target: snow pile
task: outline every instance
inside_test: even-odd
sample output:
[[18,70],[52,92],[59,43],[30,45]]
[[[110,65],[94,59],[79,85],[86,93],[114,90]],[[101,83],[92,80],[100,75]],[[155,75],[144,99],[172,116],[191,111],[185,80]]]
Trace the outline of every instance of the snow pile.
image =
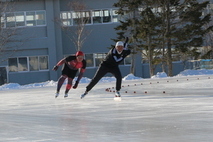
[[[91,81],[92,80],[86,77],[83,77],[80,81],[80,83],[87,83]],[[77,80],[77,77],[75,77],[75,80]]]
[[44,82],[40,83],[36,83],[32,84],[24,85],[25,88],[37,87],[41,87],[52,86],[56,86],[57,82],[55,82],[51,80],[51,81]]
[[[46,82],[36,83],[25,85],[20,85],[17,83],[13,83],[5,84],[1,86],[0,85],[0,90],[15,89],[33,88],[53,86],[57,86],[57,81],[48,81]],[[201,75],[206,75],[213,74],[213,70],[207,70],[203,69],[201,70],[187,70],[183,71],[179,74],[176,76],[184,76]],[[123,81],[128,80],[135,80],[142,79],[144,78],[134,76],[133,74],[129,74],[123,78]],[[116,81],[115,77],[104,77],[99,81],[103,83],[107,82],[111,82]],[[151,77],[152,78],[166,78],[167,76],[168,75],[164,72],[158,72],[157,74]],[[80,82],[81,83],[88,83],[92,80],[86,77],[83,77]],[[76,81],[76,78],[75,79]]]
[[213,74],[213,70],[202,69],[200,70],[185,70],[179,73],[177,76],[184,76],[197,75],[206,75]]
[[21,86],[17,83],[8,83],[10,84],[5,84],[1,86],[0,85],[0,90],[13,89],[19,89]]
[[56,86],[57,84],[57,82],[53,81],[45,81],[47,82],[36,83],[24,85],[20,85],[17,83],[13,83],[5,84],[1,86],[0,85],[0,90],[15,89],[19,89],[30,88],[43,87],[52,86]]
[[130,74],[126,76],[122,79],[125,80],[130,80],[143,79],[141,77],[137,77],[132,74]]
[[116,78],[114,77],[105,77],[101,78],[101,80],[99,82],[107,83],[108,82],[116,81]]
[[152,78],[163,78],[168,77],[166,73],[164,72],[158,72],[157,74],[151,77]]

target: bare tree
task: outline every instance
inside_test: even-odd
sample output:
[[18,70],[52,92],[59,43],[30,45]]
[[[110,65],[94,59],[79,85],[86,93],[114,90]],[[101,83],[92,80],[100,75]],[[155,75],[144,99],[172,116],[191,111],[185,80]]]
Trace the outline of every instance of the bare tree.
[[66,34],[70,41],[72,41],[75,46],[75,47],[77,51],[81,50],[82,47],[87,37],[91,32],[91,30],[86,29],[85,25],[89,23],[91,23],[91,12],[89,11],[84,3],[80,1],[73,1],[68,3],[68,6],[72,12],[71,11],[72,17],[72,27],[63,24],[63,21],[60,21],[60,22],[62,25],[62,29]]
[[17,39],[15,39],[16,34],[17,36],[17,32],[16,28],[5,27],[6,21],[14,20],[12,19],[15,18],[11,16],[10,18],[9,15],[7,20],[5,14],[13,11],[13,9],[14,3],[8,2],[0,2],[0,16],[1,20],[0,25],[0,62],[2,62],[8,59],[8,57],[12,56],[16,51],[18,47],[16,45]]

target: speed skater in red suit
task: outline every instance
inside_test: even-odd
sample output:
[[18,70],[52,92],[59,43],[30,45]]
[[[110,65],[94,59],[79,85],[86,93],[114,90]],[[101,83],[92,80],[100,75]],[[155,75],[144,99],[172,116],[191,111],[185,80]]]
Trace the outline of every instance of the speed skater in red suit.
[[[68,97],[68,93],[71,88],[76,89],[78,86],[78,84],[82,77],[85,71],[86,67],[86,62],[84,58],[84,53],[81,51],[77,51],[75,55],[72,55],[62,59],[53,67],[54,72],[55,71],[57,71],[58,67],[62,65],[63,65],[62,70],[62,74],[58,80],[56,93],[55,95],[56,99],[59,95],[60,90],[65,80],[66,79],[67,79],[67,83],[64,97]],[[79,71],[79,73],[76,81],[73,87],[72,86],[73,79],[74,79],[78,71]]]

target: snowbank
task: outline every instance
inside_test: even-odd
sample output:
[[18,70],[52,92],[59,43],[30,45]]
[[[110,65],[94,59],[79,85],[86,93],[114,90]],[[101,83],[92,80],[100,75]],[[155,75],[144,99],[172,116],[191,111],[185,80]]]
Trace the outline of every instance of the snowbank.
[[[33,88],[38,87],[56,86],[57,84],[57,82],[53,81],[46,81],[48,82],[36,83],[25,85],[20,85],[17,83],[13,83],[5,84],[1,86],[0,85],[0,90],[15,89]],[[183,71],[179,74],[176,76],[183,76],[200,75],[206,75],[213,74],[213,70],[207,70],[203,69],[201,70],[187,70]],[[144,78],[134,76],[133,74],[129,74],[123,78],[124,82],[126,80],[135,80],[142,79]],[[168,77],[166,73],[164,72],[158,72],[157,74],[151,77],[152,78],[164,78]],[[102,82],[109,82],[116,81],[115,77],[104,77],[99,81]],[[90,79],[86,77],[85,77],[81,79],[80,83],[88,83],[92,80]],[[75,79],[76,81],[76,78]]]
[[152,78],[163,78],[168,77],[166,73],[164,72],[158,72],[157,74],[151,77]]
[[198,75],[206,75],[213,74],[213,70],[202,69],[200,70],[185,70],[179,73],[177,76],[185,76]]
[[137,77],[132,74],[129,74],[122,79],[124,80],[130,80],[143,79],[141,77]]

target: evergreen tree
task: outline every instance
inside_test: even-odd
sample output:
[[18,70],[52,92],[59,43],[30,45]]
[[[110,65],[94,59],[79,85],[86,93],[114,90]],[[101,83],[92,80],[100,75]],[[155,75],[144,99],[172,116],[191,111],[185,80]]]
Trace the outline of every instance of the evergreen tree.
[[197,59],[199,54],[196,49],[199,47],[203,46],[203,44],[204,38],[207,33],[213,29],[213,25],[211,26],[206,27],[205,25],[209,23],[211,19],[211,15],[209,14],[204,15],[204,13],[203,13],[205,9],[209,3],[208,1],[200,3],[199,3],[194,0],[190,0],[192,1],[187,1],[180,9],[181,11],[179,17],[180,21],[180,25],[178,29],[175,34],[176,40],[176,44],[175,42],[176,47],[175,49],[179,54],[186,55],[189,57],[194,57],[192,58]]
[[141,20],[140,18],[137,27],[137,36],[138,50],[145,50],[145,54],[143,51],[143,55],[146,56],[149,61],[149,64],[150,76],[152,76],[154,75],[155,65],[159,64],[158,51],[159,47],[158,46],[160,40],[159,39],[159,25],[161,25],[161,22],[158,16],[156,15],[154,7],[151,6],[147,4],[141,11],[140,16],[141,14]]
[[135,72],[135,54],[137,53],[136,49],[137,49],[136,41],[137,37],[136,32],[137,31],[136,26],[138,23],[138,8],[142,5],[143,1],[139,0],[133,0],[129,1],[125,0],[119,0],[118,2],[114,4],[114,6],[119,8],[117,12],[121,17],[120,22],[121,24],[114,29],[119,31],[117,32],[118,36],[118,39],[124,39],[125,36],[128,36],[130,40],[130,42],[132,42],[131,46],[132,50],[132,55],[131,68],[130,73],[134,74]]
[[[209,3],[208,1],[199,3],[195,0],[183,0],[185,1],[177,0],[133,0],[129,1],[123,0],[119,0],[114,6],[119,7],[118,14],[125,16],[120,25],[114,29],[121,31],[118,32],[119,38],[123,38],[127,30],[132,36],[132,42],[138,46],[134,46],[134,51],[140,51],[145,50],[147,54],[147,58],[149,59],[150,71],[150,75],[153,75],[154,71],[154,65],[162,61],[163,67],[163,71],[166,71],[165,64],[168,68],[168,76],[172,76],[172,71],[173,51],[175,54],[177,53],[186,57],[192,56],[196,58],[200,55],[195,48],[202,46],[205,34],[212,30],[212,26],[206,26],[210,21],[210,14],[203,14],[204,9],[206,8]],[[160,53],[161,55],[162,59],[156,58]],[[175,52],[171,49],[175,49]]]

